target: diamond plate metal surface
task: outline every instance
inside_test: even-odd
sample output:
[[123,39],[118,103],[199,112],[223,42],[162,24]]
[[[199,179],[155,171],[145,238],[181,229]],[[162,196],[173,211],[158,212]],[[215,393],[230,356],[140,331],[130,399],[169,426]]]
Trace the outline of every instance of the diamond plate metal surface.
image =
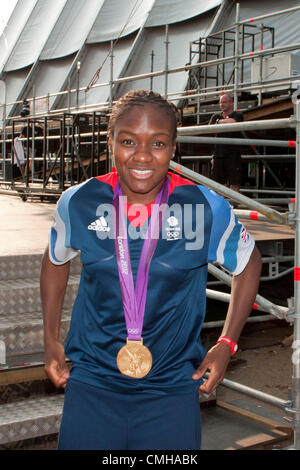
[[[42,311],[40,295],[40,284],[39,279],[21,279],[0,281],[0,314],[19,313]],[[66,292],[64,304],[64,309],[71,309],[77,294],[80,275],[70,275],[68,285]]]
[[4,444],[21,440],[57,433],[59,429],[64,398],[63,394],[56,395],[27,400],[1,405],[0,410],[0,444]]
[[[19,279],[34,278],[39,278],[40,274],[41,264],[42,258],[42,254],[30,254],[26,255],[6,256],[0,256],[0,281],[7,280]],[[70,273],[73,275],[80,274],[81,270],[80,256],[78,256],[72,260],[71,263]]]
[[[41,353],[44,351],[43,333],[43,325],[42,314],[39,312],[31,312],[24,314],[9,314],[0,316],[0,340],[4,341],[6,348],[6,357],[28,354]],[[64,312],[62,316],[61,327],[60,331],[61,335],[60,339],[64,343],[70,324],[71,312]]]
[[[44,352],[42,309],[40,297],[40,283],[39,278],[41,266],[42,253],[29,255],[0,257],[0,340],[1,344],[5,343],[6,357],[11,358],[20,357],[20,361],[26,355],[39,354]],[[0,405],[0,445],[7,444],[34,438],[58,433],[59,429],[64,398],[63,393],[53,395],[42,396]],[[68,286],[66,292],[61,325],[61,341],[64,342],[69,328],[72,307],[77,294],[81,271],[80,256],[71,261],[71,268]]]

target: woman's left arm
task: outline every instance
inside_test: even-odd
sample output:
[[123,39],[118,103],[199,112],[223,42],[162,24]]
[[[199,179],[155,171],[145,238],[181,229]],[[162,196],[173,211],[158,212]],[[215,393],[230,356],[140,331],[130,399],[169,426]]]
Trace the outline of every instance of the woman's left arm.
[[[262,264],[261,257],[258,249],[255,246],[245,269],[238,275],[232,277],[231,296],[227,314],[221,336],[225,336],[238,343],[239,337],[248,317],[252,310],[253,306],[258,290]],[[223,380],[231,355],[231,350],[228,344],[220,342],[210,349],[200,365],[193,375],[193,379],[197,380],[203,376],[207,370],[210,372],[208,379],[198,388],[205,393],[212,393]]]

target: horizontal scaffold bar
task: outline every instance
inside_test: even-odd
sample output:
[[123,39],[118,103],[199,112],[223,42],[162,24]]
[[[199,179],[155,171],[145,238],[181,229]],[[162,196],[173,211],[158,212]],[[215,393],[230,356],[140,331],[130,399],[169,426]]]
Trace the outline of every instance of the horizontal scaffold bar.
[[266,393],[230,380],[225,378],[223,378],[222,385],[226,387],[239,392],[258,399],[270,404],[271,404],[280,408],[285,408],[290,406],[290,402]]
[[199,143],[214,144],[223,144],[244,146],[248,145],[253,146],[263,146],[280,147],[295,148],[295,140],[284,141],[278,140],[257,139],[237,138],[215,137],[211,137],[203,136],[205,137],[193,136],[177,136],[177,142],[182,143]]
[[[288,154],[282,154],[277,155],[241,155],[241,159],[244,160],[295,160],[295,154],[288,155]],[[204,161],[211,160],[212,156],[213,155],[208,155],[198,156],[194,155],[196,156],[182,156],[181,159],[183,161]]]
[[295,120],[292,118],[285,118],[281,119],[275,119],[255,121],[246,121],[237,123],[206,125],[180,127],[178,127],[178,136],[189,135],[212,134],[220,133],[257,130],[276,129],[281,129],[293,127],[295,126]]
[[251,210],[253,211],[249,210],[234,209],[234,212],[237,218],[246,219],[256,220],[260,220],[269,221],[269,218],[264,215],[261,214],[257,211]]

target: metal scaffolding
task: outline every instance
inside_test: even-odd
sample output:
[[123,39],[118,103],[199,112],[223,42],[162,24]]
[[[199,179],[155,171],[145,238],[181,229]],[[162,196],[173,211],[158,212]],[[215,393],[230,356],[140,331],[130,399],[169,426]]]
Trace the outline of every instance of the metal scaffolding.
[[[148,79],[152,81],[154,77],[164,76],[164,95],[171,100],[179,100],[192,101],[204,99],[210,96],[215,97],[222,90],[233,91],[236,109],[239,93],[253,90],[258,91],[259,99],[261,105],[261,92],[275,86],[284,86],[289,90],[293,83],[300,75],[291,75],[277,79],[264,80],[261,67],[258,82],[244,82],[244,67],[246,62],[256,59],[262,63],[263,59],[281,53],[300,50],[300,44],[290,44],[278,47],[274,47],[274,28],[260,24],[262,20],[277,16],[291,13],[300,10],[300,6],[262,15],[244,20],[240,20],[240,6],[237,2],[235,24],[228,29],[215,32],[204,38],[192,42],[190,54],[190,62],[181,67],[171,68],[169,62],[170,43],[169,38],[169,25],[165,26],[164,44],[161,49],[165,51],[165,61],[163,69],[137,75],[114,78],[114,43],[110,43],[109,57],[110,61],[110,76],[109,81],[80,87],[77,83],[75,88],[62,90],[58,92],[38,96],[28,99],[32,110],[37,109],[36,103],[40,101],[44,104],[45,109],[39,114],[52,113],[84,112],[96,110],[108,111],[114,101],[114,91],[118,86],[124,83],[142,79]],[[86,93],[90,88],[107,87],[109,98],[108,102],[79,105],[79,95]],[[169,92],[168,87],[168,75],[182,72],[188,72],[190,77],[185,91]],[[69,106],[59,109],[51,109],[50,100],[66,96]],[[22,105],[22,101],[1,103],[1,108],[5,110],[9,107],[16,111]],[[223,70],[227,63],[233,71],[229,80],[224,80],[224,73],[219,73],[219,66]],[[211,70],[216,70],[213,85],[209,87],[207,81]],[[271,37],[271,47],[267,49],[263,48],[265,34]],[[195,86],[191,87],[191,77],[204,77],[204,83],[200,83],[198,78],[195,82]],[[75,96],[75,106],[70,106],[72,94]],[[153,51],[150,60],[149,68],[153,69]],[[18,115],[13,115],[8,118],[18,117]],[[34,117],[40,115],[34,113]],[[198,60],[195,63],[195,56]],[[232,45],[227,47],[227,43]],[[196,46],[196,51],[192,48]],[[214,58],[209,60],[209,56]],[[251,44],[248,48],[247,43]]]
[[[295,230],[294,285],[294,297],[293,302],[289,302],[289,308],[276,305],[259,295],[256,299],[254,308],[293,323],[294,335],[293,350],[294,348],[293,361],[292,392],[290,401],[285,401],[250,388],[224,379],[223,384],[240,392],[263,400],[276,406],[282,407],[293,416],[294,442],[294,448],[300,450],[300,99],[296,98],[294,102],[295,114],[293,119],[281,121],[282,125],[296,128],[296,186],[295,190],[296,196],[289,211],[282,213],[249,198],[207,178],[175,162],[171,162],[170,169],[198,183],[202,184],[231,199],[246,206],[256,212],[257,217],[274,221],[278,223],[293,226]],[[209,273],[226,284],[231,285],[231,276],[215,266],[209,264]],[[228,302],[230,297],[226,294],[209,290],[207,292],[209,297]],[[195,130],[195,134],[207,133],[208,126],[198,126]],[[195,139],[191,130],[181,130],[186,135],[186,139]],[[240,123],[238,128],[247,129],[248,122]],[[226,125],[223,130],[228,132],[231,125]],[[264,127],[264,120],[259,123],[260,128]],[[234,143],[234,139],[227,139],[228,143]],[[249,210],[245,214],[249,216]]]
[[[42,118],[13,119],[11,128],[6,131],[6,138],[1,141],[3,157],[1,161],[2,179],[2,186],[25,195],[37,195],[41,197],[52,195],[59,196],[63,190],[70,186],[78,183],[95,175],[109,171],[106,131],[107,125],[107,114],[94,112],[88,113],[47,115]],[[16,138],[23,144],[25,160],[22,166],[16,149]],[[41,129],[39,136],[34,132],[37,128]]]
[[[192,43],[189,63],[181,67],[171,68],[169,58],[171,45],[169,35],[171,26],[166,25],[163,48],[164,52],[164,66],[162,70],[153,70],[153,50],[150,59],[150,73],[114,78],[114,42],[109,45],[110,74],[109,81],[80,87],[78,80],[75,88],[47,94],[28,99],[32,113],[28,118],[33,122],[44,121],[50,122],[56,119],[65,122],[57,132],[57,141],[61,141],[56,152],[49,152],[49,142],[56,137],[46,134],[43,139],[45,151],[43,155],[44,164],[43,175],[34,174],[35,169],[42,165],[36,156],[31,156],[33,171],[30,179],[28,157],[26,163],[26,174],[20,175],[28,191],[41,193],[56,191],[57,179],[59,191],[69,184],[68,176],[64,182],[65,172],[69,173],[69,168],[75,158],[76,163],[83,173],[70,177],[71,184],[91,175],[89,166],[87,172],[85,166],[79,161],[81,157],[75,146],[75,157],[63,154],[64,147],[70,146],[70,126],[68,122],[68,116],[80,114],[90,114],[90,122],[94,113],[108,115],[120,85],[147,78],[153,84],[153,77],[164,77],[164,95],[170,100],[178,101],[180,106],[197,103],[195,118],[198,124],[201,111],[201,103],[210,100],[216,100],[220,92],[231,91],[234,96],[235,110],[240,96],[243,92],[258,93],[258,104],[261,104],[262,94],[275,86],[285,88],[290,94],[294,90],[296,81],[300,76],[290,74],[279,79],[265,78],[260,74],[257,82],[244,82],[244,65],[255,60],[262,61],[275,55],[300,50],[300,44],[291,44],[275,47],[274,29],[265,25],[261,26],[261,21],[277,15],[284,15],[300,10],[298,6],[240,21],[240,6],[237,2],[235,23],[230,28],[212,33],[208,36]],[[0,143],[2,150],[0,182],[6,182],[6,168],[10,166],[12,138],[11,128],[20,121],[19,115],[9,116],[8,109],[18,112],[23,101],[6,102],[6,97],[5,102],[0,105],[2,113],[2,122],[11,126],[3,125],[2,136]],[[239,123],[232,125],[230,129],[219,125],[218,132],[237,132],[241,130],[254,131],[261,129],[292,129],[290,119],[270,119],[264,121],[248,122],[246,127]],[[109,98],[107,102],[79,106],[79,96],[88,92],[89,88],[107,87]],[[168,83],[169,75],[184,72],[190,77],[198,77],[193,88],[189,79],[186,90],[170,93]],[[256,168],[255,187],[259,184],[259,165],[262,165],[262,185],[266,185],[266,172],[271,175],[277,186],[281,187],[277,176],[266,161],[269,155],[261,155],[252,156],[257,160]],[[292,141],[268,141],[264,139],[243,139],[231,143],[239,145],[259,146],[264,149],[269,145],[280,148],[292,148]],[[215,138],[201,137],[201,141],[194,138],[199,134],[196,127],[179,128],[179,143],[185,143],[185,135],[192,135],[195,143],[203,142],[209,145],[216,142]],[[90,138],[91,154],[98,146],[97,119],[83,138]],[[62,97],[66,97],[67,107],[59,109],[55,108],[50,103],[57,103]],[[230,80],[224,80],[225,67],[232,68]],[[205,126],[205,135],[215,133],[215,126]],[[57,166],[61,168],[62,173],[49,176],[49,164],[52,173]],[[270,38],[271,47],[267,49],[261,46],[266,43],[265,37]],[[209,77],[214,74],[216,70],[214,86],[209,86]],[[39,113],[35,110],[43,108],[38,103],[44,103],[44,110]],[[110,168],[111,164],[108,159],[105,169]],[[219,143],[226,142],[223,136]],[[104,142],[105,134],[100,133]],[[18,184],[13,177],[13,185]],[[106,152],[100,144],[102,153]],[[28,147],[28,138],[24,145]],[[201,76],[205,83],[200,83]],[[199,131],[203,135],[203,128]],[[39,183],[39,187],[32,187]]]

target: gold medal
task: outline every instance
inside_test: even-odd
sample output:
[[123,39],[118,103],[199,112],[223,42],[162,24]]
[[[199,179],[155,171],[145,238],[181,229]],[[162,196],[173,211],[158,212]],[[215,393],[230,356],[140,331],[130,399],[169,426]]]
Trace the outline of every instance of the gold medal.
[[120,372],[124,375],[135,378],[142,378],[148,374],[152,367],[152,357],[151,353],[146,346],[143,345],[143,339],[139,340],[127,340],[126,345],[122,347],[118,353],[117,358],[117,365]]

